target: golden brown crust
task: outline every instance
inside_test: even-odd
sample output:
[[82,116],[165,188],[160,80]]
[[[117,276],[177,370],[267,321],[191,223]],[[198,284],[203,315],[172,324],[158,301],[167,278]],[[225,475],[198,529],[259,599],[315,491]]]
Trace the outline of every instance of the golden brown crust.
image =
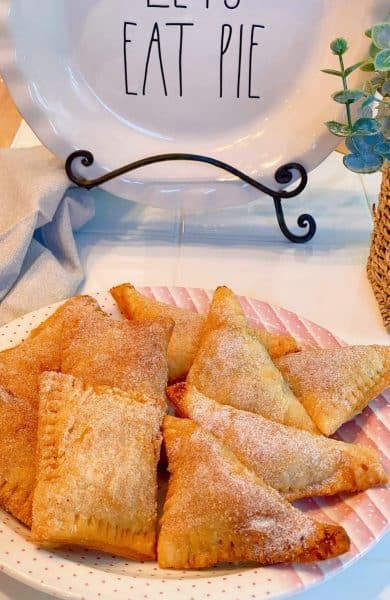
[[298,352],[300,347],[296,339],[289,335],[285,334],[275,334],[263,329],[255,329],[261,342],[266,348],[272,360],[276,359],[288,354]]
[[238,461],[234,454],[213,436],[190,420],[166,417],[164,421],[164,437],[169,460],[170,478],[158,544],[158,561],[161,568],[203,568],[213,566],[220,562],[249,560],[265,564],[273,564],[283,562],[306,562],[330,558],[347,551],[350,543],[347,535],[342,527],[319,523],[292,507],[276,492]]
[[103,387],[92,388],[71,376],[57,373],[45,373],[41,379],[41,397],[39,413],[37,486],[34,494],[32,532],[33,540],[41,544],[70,544],[84,545],[135,559],[155,559],[157,506],[157,469],[161,440],[160,430],[162,414],[159,406],[143,396]]
[[187,382],[205,395],[222,404],[227,404],[239,409],[256,413],[277,422],[316,432],[316,427],[304,408],[297,399],[270,358],[266,350],[252,329],[247,327],[223,326],[211,331],[203,337],[201,346],[188,375]]
[[300,402],[296,398],[271,359],[256,331],[247,325],[247,321],[238,299],[229,288],[219,287],[215,291],[203,332],[200,347],[187,377],[187,383],[206,396],[220,403],[259,414],[274,421],[309,431],[317,432],[315,425]]
[[380,461],[378,452],[373,448],[355,444],[347,444],[276,423],[255,414],[238,410],[229,406],[223,406],[204,396],[195,389],[185,384],[178,384],[168,389],[168,395],[180,416],[192,419],[217,437],[236,454],[240,461],[290,501],[313,495],[331,495],[343,492],[361,491],[374,486],[387,483],[388,479]]
[[[248,322],[238,298],[231,289],[225,286],[220,286],[215,291],[211,307],[207,316],[203,335],[223,326],[241,327],[243,328],[248,327]],[[260,341],[265,347],[271,358],[275,359],[286,354],[299,351],[299,346],[296,340],[288,335],[274,334],[262,329],[252,328],[253,333],[257,335]]]
[[71,299],[63,304],[58,310],[31,333],[26,340],[14,347],[0,353],[0,505],[29,527],[31,523],[32,499],[35,474],[35,454],[37,430],[39,385],[40,375],[46,370],[56,370],[60,368],[62,327],[68,322],[84,314],[100,310],[98,303],[89,296],[80,296]]
[[187,377],[187,383],[208,397],[220,403],[259,414],[274,421],[315,432],[317,429],[301,403],[296,398],[271,359],[256,330],[248,326],[246,318],[237,297],[227,287],[218,287],[214,294],[202,336],[200,347]]
[[129,319],[141,320],[145,319],[166,318],[173,319],[175,324],[168,347],[169,382],[173,382],[185,378],[195,356],[204,324],[204,316],[190,311],[152,300],[142,295],[131,284],[125,284],[112,289],[111,293],[124,316]]
[[92,298],[88,296],[77,296],[66,302],[52,315],[38,327],[34,329],[26,340],[14,347],[0,353],[0,384],[11,394],[17,397],[29,400],[33,406],[38,407],[39,379],[42,372],[49,370],[59,370],[61,359],[61,338],[63,325],[68,323],[86,314],[101,311],[98,303]]
[[275,362],[283,375],[322,433],[329,436],[336,431],[342,424],[351,419],[365,408],[369,402],[390,385],[390,347],[380,346],[352,346],[343,348],[322,349],[306,351],[281,358]]
[[89,314],[73,323],[69,323],[63,334],[61,371],[80,378],[92,385],[103,385],[117,388],[134,393],[140,393],[165,400],[165,390],[167,382],[167,349],[174,324],[172,320],[163,318],[139,321],[116,321],[105,314]]
[[[200,314],[148,298],[139,292],[130,284],[124,284],[111,289],[111,293],[124,316],[129,319],[139,320],[160,317],[172,318],[175,322],[175,327],[168,348],[169,379],[170,383],[185,379],[199,347],[202,334],[206,319],[206,315]],[[262,343],[266,346],[271,358],[277,358],[289,352],[296,352],[299,348],[295,339],[287,335],[274,334],[264,330],[255,330]],[[228,288],[218,288],[224,290]],[[229,289],[229,294],[233,293]]]
[[218,328],[224,326],[240,327],[245,328],[249,325],[248,324],[246,317],[237,296],[226,286],[219,286],[214,292],[211,305],[207,315],[205,327],[203,333],[204,336]]
[[29,401],[12,396],[0,385],[0,506],[9,512],[15,517],[28,526],[31,526],[32,498],[35,481],[35,461],[37,426],[37,416],[36,411],[31,405]]

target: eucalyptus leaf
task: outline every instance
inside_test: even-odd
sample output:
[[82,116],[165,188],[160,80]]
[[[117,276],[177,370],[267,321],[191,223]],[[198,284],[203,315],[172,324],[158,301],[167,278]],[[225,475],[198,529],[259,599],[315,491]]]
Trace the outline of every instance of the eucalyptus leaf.
[[358,135],[377,135],[380,131],[380,125],[375,119],[371,118],[360,118],[354,123],[353,128],[353,132]]
[[[370,96],[367,97],[362,104],[361,108],[363,108],[363,109],[370,106],[376,101],[376,99],[375,97],[370,95]],[[372,110],[371,108],[370,110]]]
[[330,45],[330,47],[332,51],[335,55],[342,56],[348,49],[348,44],[346,40],[342,38],[336,38]]
[[375,25],[372,30],[372,38],[373,42],[378,48],[383,49],[390,49],[390,22],[383,22]]
[[390,69],[390,49],[382,49],[376,56],[374,61],[375,69],[378,71],[389,71]]
[[330,132],[335,135],[339,137],[346,137],[350,135],[351,131],[348,125],[334,121],[329,121],[325,123],[325,124]]
[[359,62],[345,69],[343,74],[347,77],[352,74],[352,73],[358,69],[363,65],[364,65],[365,61],[359,61]]
[[384,161],[383,157],[374,153],[369,153],[365,154],[351,154],[344,156],[343,161],[345,166],[350,170],[357,173],[366,174],[374,173],[378,171],[383,165]]
[[356,154],[361,154],[370,153],[374,152],[374,147],[385,142],[385,139],[381,133],[374,135],[353,135],[349,136],[346,140],[346,146],[351,153]]
[[351,104],[355,102],[364,96],[363,92],[359,90],[355,89],[349,90],[343,90],[336,92],[332,94],[332,98],[337,102],[343,104]]
[[390,142],[388,141],[383,141],[375,146],[374,148],[374,152],[382,156],[385,160],[390,160]]
[[377,47],[374,43],[371,43],[369,51],[369,56],[374,59],[376,55],[380,52],[381,49]]
[[332,69],[323,69],[322,72],[327,74],[336,76],[341,77],[343,77],[343,72],[341,71],[336,70]]
[[362,65],[361,70],[365,72],[374,72],[375,70],[374,61],[371,59],[367,61]]

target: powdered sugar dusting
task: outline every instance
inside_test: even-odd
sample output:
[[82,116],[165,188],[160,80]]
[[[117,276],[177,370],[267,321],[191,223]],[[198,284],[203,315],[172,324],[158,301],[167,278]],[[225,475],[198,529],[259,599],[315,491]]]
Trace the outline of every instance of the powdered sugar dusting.
[[279,359],[275,362],[286,379],[313,419],[325,434],[331,434],[342,424],[364,408],[376,395],[390,384],[390,348],[377,346],[353,346],[355,347],[311,350],[286,356]]
[[173,321],[165,319],[138,321],[115,321],[103,313],[93,313],[68,325],[63,337],[63,346],[61,370],[80,378],[93,385],[105,385],[132,392],[138,392],[164,398],[168,375],[167,348],[173,326]]
[[33,533],[39,536],[43,531],[44,539],[55,540],[77,540],[79,523],[87,523],[86,535],[91,534],[90,542],[105,544],[121,546],[124,542],[129,529],[136,534],[149,531],[154,538],[156,519],[157,468],[161,439],[160,428],[162,416],[158,406],[118,390],[85,387],[81,381],[67,375],[48,373],[42,377],[42,394],[38,442],[39,453],[38,482],[34,497],[33,520]]
[[[96,600],[97,597],[138,595],[149,599],[160,594],[165,598],[188,597],[206,600],[211,596],[218,594],[238,600],[244,597],[269,598],[283,594],[291,594],[317,583],[323,578],[323,574],[330,575],[340,571],[360,557],[359,548],[364,552],[372,545],[372,539],[360,533],[360,521],[348,517],[344,521],[344,513],[337,510],[344,505],[345,499],[338,497],[334,503],[328,503],[325,516],[312,499],[299,502],[303,511],[308,510],[321,520],[337,521],[345,525],[352,539],[360,542],[356,545],[352,544],[351,551],[339,559],[333,559],[319,563],[306,564],[302,568],[297,565],[263,568],[250,565],[231,566],[199,571],[173,571],[159,569],[155,563],[132,562],[84,549],[78,551],[74,548],[51,553],[40,551],[26,539],[27,532],[9,516],[0,512],[0,560],[3,570],[12,575],[28,578],[33,586],[53,592]],[[0,332],[0,348],[7,348],[19,342],[28,335],[31,329],[53,312],[54,306],[26,316],[2,328]],[[368,498],[382,511],[383,519],[378,521],[378,529],[375,533],[377,540],[389,529],[389,488],[376,488],[356,496],[357,508],[360,498]],[[371,404],[374,411],[372,418],[372,441],[377,444],[379,435],[384,446],[387,438],[383,431],[377,433],[376,422],[379,416],[386,425],[388,420],[383,411],[389,407],[390,391],[385,391],[381,400]],[[304,344],[305,328],[298,327],[299,323],[308,324],[305,320],[287,311],[282,311],[289,316],[283,319],[295,337]],[[250,300],[256,311],[256,323],[264,323],[268,330],[278,332],[277,322],[271,325],[264,306],[255,300]],[[195,301],[198,310],[206,311],[211,295],[201,290],[186,288]],[[95,296],[104,310],[119,317],[113,300],[108,292],[98,292]],[[338,345],[332,334],[316,325],[316,341],[321,347]],[[189,308],[182,302],[179,294],[175,295],[175,300],[179,306]],[[154,288],[148,288],[145,292],[152,297]],[[361,425],[366,428],[366,420],[362,419]],[[364,518],[369,519],[370,515],[363,512]],[[349,508],[348,515],[353,515],[353,509]]]
[[27,339],[18,345],[0,353],[0,384],[14,396],[29,400],[33,406],[38,407],[38,396],[39,378],[42,372],[49,370],[59,370],[61,361],[61,337],[64,323],[68,323],[81,316],[99,310],[99,306],[93,298],[80,296],[72,299],[65,303],[46,321],[33,331]]
[[299,497],[299,490],[328,478],[333,474],[341,460],[341,449],[337,450],[334,442],[313,434],[284,426],[258,415],[238,410],[229,406],[222,406],[195,392],[191,392],[186,403],[190,417],[194,419],[201,425],[219,437],[237,453],[241,459],[245,458],[245,463],[273,487],[284,493],[296,491]]
[[[215,435],[234,451],[239,459],[270,485],[291,499],[312,495],[335,493],[341,491],[354,490],[356,486],[383,483],[386,478],[375,451],[369,448],[353,445],[348,445],[313,434],[275,423],[258,415],[238,410],[229,406],[223,406],[205,397],[191,387],[178,404],[181,412]],[[344,468],[350,469],[354,474],[354,478],[345,477]],[[365,467],[362,471],[362,462]]]
[[275,421],[283,422],[289,410],[293,407],[291,422],[296,418],[296,425],[303,428],[312,429],[313,425],[310,419],[273,363],[264,347],[260,342],[254,332],[248,328],[228,327],[220,327],[207,335],[203,340],[202,345],[187,378],[188,383],[195,386],[200,392],[222,404],[228,404],[237,408],[260,414]]
[[[167,539],[181,540],[185,547],[192,539],[192,532],[198,532],[197,537],[212,535],[211,549],[221,538],[223,547],[231,542],[237,548],[232,552],[235,559],[253,559],[262,562],[276,562],[286,557],[298,556],[298,550],[313,542],[317,532],[317,526],[312,520],[283,500],[276,491],[268,487],[254,474],[243,466],[228,449],[206,431],[198,427],[180,422],[171,424],[172,419],[166,420],[168,454],[172,471],[169,496],[162,523],[161,535],[163,545]],[[171,446],[169,441],[178,436],[181,441],[179,445]],[[234,556],[234,551],[243,552],[242,556]],[[202,551],[207,552],[206,546],[202,545]]]

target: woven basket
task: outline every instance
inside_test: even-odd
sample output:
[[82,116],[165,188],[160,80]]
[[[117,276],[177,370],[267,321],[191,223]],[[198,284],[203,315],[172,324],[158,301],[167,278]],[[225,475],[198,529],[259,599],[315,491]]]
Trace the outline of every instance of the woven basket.
[[371,243],[370,254],[367,266],[368,277],[370,281],[378,303],[386,327],[390,332],[390,168],[386,168],[383,172],[382,184],[379,199],[378,207],[374,209],[374,228]]

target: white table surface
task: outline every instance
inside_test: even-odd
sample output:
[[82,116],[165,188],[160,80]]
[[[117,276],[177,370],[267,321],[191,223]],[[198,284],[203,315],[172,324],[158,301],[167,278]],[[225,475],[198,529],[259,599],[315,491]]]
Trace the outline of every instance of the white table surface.
[[[281,305],[328,328],[350,343],[390,343],[390,339],[383,326],[365,271],[372,222],[370,208],[378,193],[380,176],[362,178],[346,171],[338,154],[333,154],[311,175],[308,189],[301,199],[286,201],[288,220],[292,227],[299,213],[308,211],[316,217],[319,231],[313,241],[306,245],[294,245],[284,240],[275,224],[274,212],[268,200],[263,198],[245,208],[231,209],[200,215],[193,215],[141,206],[131,202],[110,197],[102,192],[94,192],[96,199],[96,217],[76,235],[86,279],[81,291],[88,292],[107,289],[115,284],[130,281],[137,285],[171,285],[212,288],[219,284],[227,284],[237,292]],[[389,534],[355,565],[318,587],[298,595],[299,600],[351,599],[356,600],[390,600],[390,538]],[[0,574],[0,600],[37,600],[46,596]],[[34,145],[38,142],[24,123],[13,142],[15,147]]]

